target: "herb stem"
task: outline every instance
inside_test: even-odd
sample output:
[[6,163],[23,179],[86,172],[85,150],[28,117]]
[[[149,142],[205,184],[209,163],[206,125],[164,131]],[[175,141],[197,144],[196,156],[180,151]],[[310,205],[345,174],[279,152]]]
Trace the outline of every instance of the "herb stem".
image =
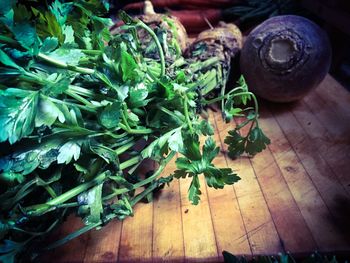
[[171,160],[175,155],[176,153],[175,151],[171,151],[166,158],[162,160],[157,170],[149,177],[133,185],[134,186],[130,189],[131,188],[123,188],[116,190],[112,193],[104,197],[103,196],[103,201],[109,200],[113,198],[118,195],[128,192],[143,186],[149,183],[150,183],[160,175],[166,166]]
[[71,90],[67,89],[64,93],[75,99],[80,102],[84,104],[88,107],[95,108],[96,106],[94,105],[89,101],[81,96],[77,94]]
[[164,112],[165,113],[175,118],[176,119],[181,120],[179,121],[183,121],[183,118],[179,118],[181,117],[177,115],[173,112],[162,106],[158,105],[157,104],[157,108]]
[[142,161],[142,160],[141,156],[136,156],[120,164],[120,170],[126,169],[127,168]]
[[69,85],[69,90],[72,90],[74,92],[78,93],[78,94],[91,97],[96,95],[96,93],[90,90],[79,86],[73,85]]
[[130,141],[132,142],[127,143],[120,147],[115,150],[116,154],[119,155],[123,153],[127,150],[134,146],[135,142],[134,144],[134,141]]
[[105,171],[97,176],[93,179],[92,180],[85,183],[83,183],[71,189],[57,197],[43,204],[35,205],[24,208],[24,211],[27,211],[27,215],[32,216],[41,215],[47,212],[52,208],[67,201],[85,191],[96,185],[98,185],[102,183],[107,177],[110,173],[109,171]]
[[155,42],[156,45],[159,53],[161,68],[160,78],[164,76],[165,74],[165,59],[163,49],[156,35],[152,29],[141,21],[138,21],[137,25],[139,26],[148,32]]
[[94,74],[95,72],[95,70],[87,68],[80,67],[72,65],[70,65],[64,62],[59,61],[48,56],[42,53],[38,53],[37,57],[55,66],[60,68],[64,68],[70,70],[80,73],[85,74]]
[[98,55],[103,54],[103,51],[99,50],[93,50],[85,49],[81,49],[79,50],[85,54],[90,55]]
[[97,110],[93,108],[90,108],[86,106],[78,104],[65,101],[56,99],[51,97],[48,97],[50,100],[59,104],[65,104],[70,106],[77,107],[83,110],[88,112],[95,113],[97,112]]
[[193,129],[189,114],[188,103],[188,98],[186,94],[184,94],[184,112],[186,120],[187,123],[191,133],[193,133]]
[[153,130],[147,128],[141,129],[133,129],[129,128],[125,125],[121,123],[119,123],[119,127],[121,128],[130,134],[148,134],[153,133]]
[[127,130],[131,130],[131,127],[129,125],[127,118],[126,119],[127,113],[127,106],[124,102],[123,105],[123,109],[121,113],[122,115],[122,119],[125,125]]

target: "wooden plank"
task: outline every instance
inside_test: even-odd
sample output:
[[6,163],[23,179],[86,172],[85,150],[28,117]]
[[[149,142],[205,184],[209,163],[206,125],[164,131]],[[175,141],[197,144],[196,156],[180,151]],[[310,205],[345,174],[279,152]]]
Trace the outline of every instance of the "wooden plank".
[[[311,251],[315,251],[317,247],[312,235],[292,195],[279,167],[276,163],[274,157],[269,148],[268,148],[255,156],[251,160],[252,165],[265,198],[271,214],[282,242],[283,246],[286,251],[291,251],[295,254],[306,254]],[[259,122],[261,127],[268,137],[272,138],[272,143],[275,143],[273,134],[271,134],[271,128],[273,125],[274,120],[272,116],[267,114],[263,111],[261,114]]]
[[[343,187],[350,193],[350,166],[347,164],[350,157],[350,96],[349,92],[330,76],[327,76],[320,86],[316,89],[318,96],[311,94],[305,98],[305,103],[302,102],[297,105],[294,114],[308,135],[314,140],[318,150],[322,156],[342,183]],[[316,102],[311,101],[316,99]]]
[[341,183],[346,191],[350,194],[350,176],[349,178],[350,170],[349,162],[350,152],[350,143],[348,134],[341,136],[336,136],[332,135],[322,122],[315,116],[314,111],[304,101],[300,101],[293,109],[293,114],[296,118],[304,130],[304,132],[312,142],[313,147],[315,147],[317,151],[322,158],[329,166],[332,171]]
[[[219,189],[207,188],[208,192],[209,202],[215,233],[218,250],[220,254],[220,260],[223,260],[221,252],[225,250],[236,255],[251,255],[251,252],[246,231],[239,206],[233,186],[225,186],[224,189]],[[220,134],[217,129],[214,117],[214,113],[210,110],[209,115],[209,121],[215,128],[214,138],[218,146],[221,147]],[[227,167],[227,162],[222,150],[213,162],[216,166],[222,168]]]
[[339,140],[343,139],[348,144],[350,141],[348,134],[350,134],[350,115],[345,120],[343,117],[339,116],[337,112],[331,107],[326,107],[324,102],[317,94],[312,92],[307,96],[303,99],[308,106],[309,106],[312,111],[314,116],[319,120],[329,133],[333,137]]
[[[153,262],[164,262],[171,261],[184,262],[184,250],[182,224],[182,216],[180,194],[180,187],[178,179],[174,179],[171,183],[169,187],[167,186],[162,190],[154,201],[153,222]],[[164,176],[168,176],[176,169],[175,158],[170,162],[163,173]]]
[[[121,237],[119,247],[118,262],[148,262],[152,260],[153,222],[153,203],[143,203],[141,202],[134,207],[134,216],[126,218],[123,222],[121,233]],[[154,163],[150,161],[151,162],[145,162],[140,168],[139,173],[143,174],[150,170],[154,169]]]
[[[346,237],[350,237],[350,228],[348,222],[350,214],[343,207],[349,206],[350,200],[350,189],[349,185],[350,181],[349,175],[350,169],[348,164],[350,149],[349,145],[337,142],[322,125],[319,121],[312,113],[304,102],[299,102],[293,109],[293,113],[285,113],[295,117],[294,121],[289,121],[281,124],[290,134],[289,139],[293,144],[295,150],[304,166],[308,171],[334,218],[336,225]],[[306,139],[298,143],[297,138],[291,131],[297,129],[299,133],[303,133],[307,135]]]
[[[313,118],[312,114],[308,112],[306,108],[302,106],[302,102],[293,108],[293,112],[285,111],[285,118],[281,118],[279,123],[283,130],[285,135],[295,151],[304,167],[307,171],[311,178],[331,212],[337,214],[333,210],[337,207],[340,200],[344,200],[350,202],[350,195],[346,192],[346,188],[342,184],[335,173],[330,166],[327,160],[321,155],[318,147],[319,143],[309,136],[306,131],[300,123],[306,120],[305,119],[309,120]],[[295,136],[295,133],[300,134],[305,134],[305,136]],[[329,144],[334,144],[330,138]],[[278,109],[277,105],[273,108]],[[308,116],[308,118],[304,117]]]
[[281,123],[287,124],[293,120],[287,115],[288,110],[283,111],[271,107],[273,114],[277,122],[271,121],[269,124],[269,136],[274,143],[269,146],[280,169],[299,208],[315,239],[320,251],[332,251],[341,250],[346,248],[344,238],[335,226],[330,213],[319,192],[295,152],[284,134],[286,132],[293,136],[301,143],[307,139],[305,134],[297,130],[295,124],[287,129],[283,130]]
[[[275,254],[284,251],[270,213],[262,192],[253,169],[248,158],[243,157],[236,160],[232,160],[226,156],[228,166],[237,171],[239,175],[242,179],[238,183],[234,185],[239,205],[240,205],[242,215],[252,253],[253,255],[266,254]],[[227,147],[223,142],[223,138],[227,133],[227,132],[233,128],[233,124],[227,124],[223,122],[222,118],[215,118],[219,133],[225,135],[221,137],[221,142],[224,147],[225,151],[227,151]]]
[[[62,246],[57,247],[54,251],[51,260],[57,263],[61,262],[63,263],[72,262],[70,263],[77,262],[83,262],[86,250],[86,245],[88,241],[90,232],[88,232],[70,241]],[[59,236],[55,237],[58,239],[61,239],[74,231],[84,226],[81,218],[70,215],[67,220],[62,226],[60,230]]]
[[331,76],[327,75],[320,85],[313,91],[319,95],[322,98],[324,103],[324,107],[335,110],[339,116],[340,116],[346,121],[350,121],[350,92],[347,90],[338,82]]
[[152,260],[152,220],[153,208],[152,203],[146,204],[142,203],[137,205],[134,210],[135,214],[133,217],[128,217],[123,221],[120,244],[119,246],[118,261],[121,262],[144,262]]
[[182,209],[183,231],[185,255],[185,262],[218,262],[218,253],[212,220],[209,207],[205,181],[201,175],[200,177],[200,182],[202,194],[200,203],[196,206],[192,205],[188,199],[188,191],[192,178],[180,179],[181,203]]
[[122,222],[115,219],[101,229],[97,230],[92,230],[90,233],[90,237],[87,243],[87,247],[84,259],[84,262],[90,263],[91,262],[97,263],[98,262],[116,262],[118,258],[118,254],[121,231]]

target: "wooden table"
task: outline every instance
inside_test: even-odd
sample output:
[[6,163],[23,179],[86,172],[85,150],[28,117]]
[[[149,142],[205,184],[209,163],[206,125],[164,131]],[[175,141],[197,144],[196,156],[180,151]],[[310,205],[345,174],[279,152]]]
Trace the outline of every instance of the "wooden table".
[[[233,186],[229,186],[222,190],[216,190],[206,187],[203,181],[201,203],[197,206],[191,205],[187,198],[188,180],[175,181],[161,192],[160,196],[153,203],[136,205],[135,216],[122,222],[112,222],[101,230],[88,233],[45,256],[51,262],[156,262],[168,260],[174,262],[192,261],[197,262],[222,262],[221,252],[225,250],[238,255],[249,255],[272,254],[289,251],[295,255],[309,254],[316,250],[323,252],[350,252],[350,93],[328,75],[319,88],[297,103],[292,104],[274,105],[266,103],[261,104],[261,126],[272,141],[268,149],[252,158],[229,159],[223,152],[216,160],[216,164],[222,167],[233,167],[243,179]],[[232,125],[223,123],[219,113],[211,112],[210,117],[216,129],[215,140],[224,147],[223,139]],[[59,235],[62,236],[70,230],[81,226],[80,221],[72,217],[61,229]],[[164,173],[169,174],[174,168],[173,162]]]

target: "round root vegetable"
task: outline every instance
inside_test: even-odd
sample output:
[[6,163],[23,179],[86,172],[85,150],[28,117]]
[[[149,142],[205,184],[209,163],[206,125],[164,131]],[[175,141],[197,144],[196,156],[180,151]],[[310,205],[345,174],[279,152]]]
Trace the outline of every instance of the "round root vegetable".
[[298,100],[304,96],[321,82],[327,73],[329,69],[331,61],[331,49],[329,41],[324,31],[314,23],[307,19],[302,17],[290,15],[274,17],[266,21],[253,30],[248,36],[241,53],[240,63],[242,72],[249,86],[254,93],[265,99],[276,102],[288,102]]

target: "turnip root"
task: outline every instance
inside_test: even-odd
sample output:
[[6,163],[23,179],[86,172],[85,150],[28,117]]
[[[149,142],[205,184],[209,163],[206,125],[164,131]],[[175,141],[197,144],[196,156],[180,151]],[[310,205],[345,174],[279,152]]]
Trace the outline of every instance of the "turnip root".
[[305,18],[291,15],[273,17],[267,20],[252,31],[247,38],[242,50],[240,62],[242,72],[251,90],[261,97],[274,102],[288,102],[298,100],[304,96],[321,82],[327,73],[329,69],[331,61],[331,49],[329,41],[326,34],[316,24]]

